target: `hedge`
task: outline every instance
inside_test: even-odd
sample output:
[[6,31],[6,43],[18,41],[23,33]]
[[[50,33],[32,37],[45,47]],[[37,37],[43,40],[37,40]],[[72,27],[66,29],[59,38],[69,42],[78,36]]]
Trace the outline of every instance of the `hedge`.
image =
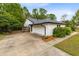
[[69,35],[72,31],[70,27],[56,27],[53,31],[53,36],[58,37],[66,37],[64,36]]

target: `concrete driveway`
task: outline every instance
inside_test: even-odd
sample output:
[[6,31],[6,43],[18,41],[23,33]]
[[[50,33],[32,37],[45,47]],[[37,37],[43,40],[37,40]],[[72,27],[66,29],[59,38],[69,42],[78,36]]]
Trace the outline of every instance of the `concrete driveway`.
[[33,35],[27,32],[23,33],[19,33],[5,36],[5,38],[4,39],[0,41],[0,55],[32,55],[37,51],[41,51],[43,47],[44,43],[45,44],[41,39],[41,37],[37,35]]
[[23,33],[19,33],[8,35],[7,35],[3,38],[4,39],[0,41],[0,55],[6,56],[4,55],[11,56],[25,56],[23,55],[28,56],[38,56],[36,55],[40,56],[38,55],[43,56],[47,56],[45,55],[50,56],[52,56],[55,55],[53,56],[58,55],[64,56],[62,55],[66,56],[67,55],[68,57],[68,54],[64,52],[63,52],[60,50],[52,46],[54,42],[54,41],[46,43],[45,42],[41,40],[41,36],[36,35],[28,33],[29,32],[25,32]]

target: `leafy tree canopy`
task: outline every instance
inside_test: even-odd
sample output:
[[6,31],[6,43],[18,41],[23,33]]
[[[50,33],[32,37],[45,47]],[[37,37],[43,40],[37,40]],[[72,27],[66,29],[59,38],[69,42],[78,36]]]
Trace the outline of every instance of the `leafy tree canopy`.
[[8,3],[10,4],[5,3],[1,3],[0,6],[0,31],[5,31],[14,30],[21,29],[23,24],[24,24],[25,18],[23,14],[23,8],[19,5],[21,4],[15,3]]
[[43,8],[36,9],[36,8],[32,10],[32,16],[31,14],[32,18],[40,19],[44,19],[49,18],[53,20],[56,20],[56,16],[53,14],[47,14],[47,10]]
[[50,18],[52,20],[56,20],[56,18],[55,14],[49,14],[47,15],[49,19]]

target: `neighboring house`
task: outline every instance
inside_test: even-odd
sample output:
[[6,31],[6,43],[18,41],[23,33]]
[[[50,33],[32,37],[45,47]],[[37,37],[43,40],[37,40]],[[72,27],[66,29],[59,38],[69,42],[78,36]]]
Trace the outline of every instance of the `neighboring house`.
[[30,28],[30,32],[33,33],[34,33],[44,36],[49,36],[53,34],[53,29],[58,26],[65,27],[64,23],[62,22],[55,21],[48,19],[37,19],[30,18],[26,19],[24,26],[25,27],[26,27]]

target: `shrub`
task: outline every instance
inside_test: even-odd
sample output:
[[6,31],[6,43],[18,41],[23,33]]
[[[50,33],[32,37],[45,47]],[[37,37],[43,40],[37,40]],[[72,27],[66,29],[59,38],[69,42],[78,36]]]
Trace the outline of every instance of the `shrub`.
[[66,31],[66,35],[69,35],[72,31],[73,30],[69,27],[65,27],[64,30]]
[[71,28],[69,27],[56,27],[53,31],[53,36],[58,37],[65,37],[65,36],[70,34],[71,32]]
[[56,27],[53,31],[53,36],[58,37],[64,37],[65,35],[65,30],[64,32],[62,27]]

